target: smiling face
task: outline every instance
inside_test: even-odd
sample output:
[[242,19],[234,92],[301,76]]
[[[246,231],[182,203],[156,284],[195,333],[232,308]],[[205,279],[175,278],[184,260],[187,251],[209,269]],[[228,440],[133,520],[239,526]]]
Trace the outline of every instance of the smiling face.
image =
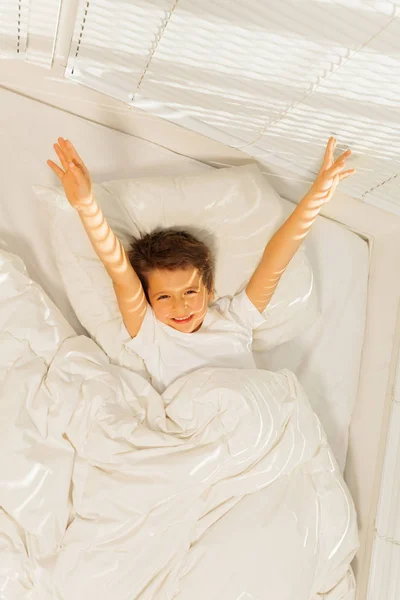
[[175,329],[184,333],[193,333],[200,328],[206,314],[209,301],[213,300],[213,295],[209,293],[203,282],[201,275],[196,267],[190,267],[186,269],[164,270],[152,270],[147,276],[149,301],[158,320]]

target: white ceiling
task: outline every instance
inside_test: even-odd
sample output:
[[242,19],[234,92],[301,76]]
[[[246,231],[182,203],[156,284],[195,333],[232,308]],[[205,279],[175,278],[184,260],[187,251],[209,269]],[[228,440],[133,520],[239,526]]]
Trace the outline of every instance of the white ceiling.
[[63,3],[52,0],[2,0],[0,7],[0,52],[3,58],[17,58],[48,70],[54,67],[55,47],[62,42],[66,51],[64,78],[130,105],[140,108],[213,138],[256,157],[271,172],[284,172],[294,180],[312,181],[328,138],[333,134],[339,140],[338,153],[349,146],[354,152],[349,164],[357,169],[357,173],[342,184],[342,192],[400,215],[400,0],[173,0],[71,0]]

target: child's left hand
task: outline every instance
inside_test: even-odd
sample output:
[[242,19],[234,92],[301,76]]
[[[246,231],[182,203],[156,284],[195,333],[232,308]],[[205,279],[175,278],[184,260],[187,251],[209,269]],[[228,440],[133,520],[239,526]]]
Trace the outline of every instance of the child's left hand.
[[353,174],[355,169],[344,171],[346,159],[350,156],[352,150],[348,150],[341,155],[334,163],[333,161],[333,157],[336,144],[336,139],[331,137],[328,142],[322,166],[316,178],[307,195],[319,200],[323,203],[327,203],[331,198],[339,182]]

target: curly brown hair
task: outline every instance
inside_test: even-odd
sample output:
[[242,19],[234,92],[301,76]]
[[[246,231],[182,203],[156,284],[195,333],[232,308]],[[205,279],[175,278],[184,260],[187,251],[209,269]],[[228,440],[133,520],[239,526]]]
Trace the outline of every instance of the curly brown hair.
[[211,251],[207,245],[187,231],[173,228],[158,228],[138,239],[132,238],[130,247],[127,254],[129,260],[140,280],[147,300],[149,303],[147,274],[155,269],[166,270],[184,269],[191,266],[197,268],[201,275],[204,284],[209,293],[214,292],[214,261]]

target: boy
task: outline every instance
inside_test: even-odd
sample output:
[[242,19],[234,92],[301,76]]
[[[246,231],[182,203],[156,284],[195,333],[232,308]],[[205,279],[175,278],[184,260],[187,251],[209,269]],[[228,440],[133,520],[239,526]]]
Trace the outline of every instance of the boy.
[[172,229],[157,230],[139,240],[134,240],[128,254],[109,227],[93,195],[89,172],[70,141],[59,138],[54,147],[63,167],[64,171],[51,161],[46,161],[62,183],[67,199],[78,212],[89,239],[111,278],[125,326],[130,337],[126,344],[142,357],[151,376],[153,385],[160,393],[177,378],[194,369],[209,365],[220,367],[256,368],[251,349],[252,331],[264,321],[262,314],[269,302],[283,273],[307,234],[324,204],[330,200],[338,183],[352,174],[354,170],[343,171],[350,149],[333,162],[336,140],[330,137],[321,168],[309,191],[282,226],[269,241],[259,264],[244,291],[232,299],[224,298],[209,306],[214,299],[213,282],[213,263],[210,251],[207,246],[186,232]]

